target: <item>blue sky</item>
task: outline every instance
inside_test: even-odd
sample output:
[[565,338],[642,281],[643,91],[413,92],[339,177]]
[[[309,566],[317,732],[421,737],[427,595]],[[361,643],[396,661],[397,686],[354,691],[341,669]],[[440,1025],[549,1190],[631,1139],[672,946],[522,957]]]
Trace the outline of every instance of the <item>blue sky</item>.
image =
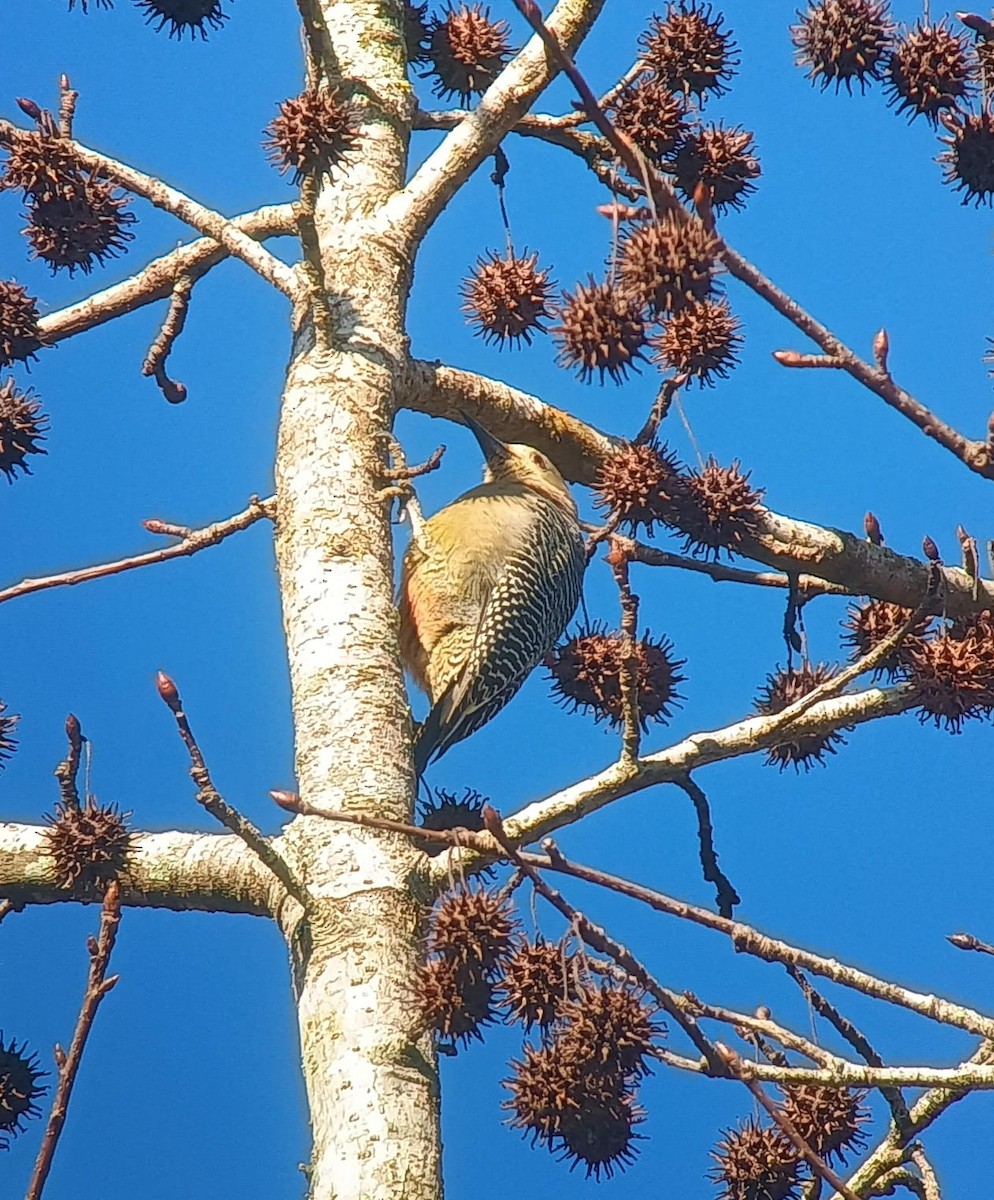
[[[966,207],[942,184],[934,133],[893,116],[878,89],[862,97],[819,93],[791,63],[792,2],[725,6],[742,53],[732,90],[707,112],[754,130],[764,175],[746,210],[723,220],[726,238],[861,353],[885,324],[895,378],[968,435],[981,436],[994,400],[981,358],[991,327],[991,211]],[[93,791],[131,811],[139,828],[203,828],[180,746],[153,684],[158,667],[176,678],[223,793],[268,831],[281,825],[266,791],[293,783],[291,726],[270,531],[261,525],[197,558],[17,601],[0,610],[0,696],[21,715],[21,749],[0,777],[3,817],[33,822],[52,807],[66,711],[76,711],[93,746]],[[190,1192],[285,1200],[302,1195],[306,1137],[285,951],[274,928],[251,918],[126,912],[115,963],[123,979],[101,1012],[46,1197],[69,1200],[93,1190],[154,1200]],[[703,771],[723,866],[742,896],[741,919],[896,980],[982,1006],[989,991],[989,961],[951,949],[943,935],[964,927],[990,940],[989,725],[950,738],[906,716],[859,729],[825,769],[779,775],[754,757]],[[186,405],[171,407],[138,369],[163,313],[151,308],[44,353],[26,376],[52,417],[47,456],[12,488],[0,483],[1,583],[133,552],[151,544],[138,523],[148,515],[195,525],[229,514],[270,489],[278,400],[289,343],[284,301],[237,264],[224,264],[200,283],[171,368],[190,390]],[[257,144],[277,101],[300,90],[299,44],[290,0],[227,4],[232,19],[206,43],[175,42],[150,30],[126,0],[113,11],[66,12],[62,0],[8,6],[0,55],[0,114],[16,118],[15,95],[53,107],[61,71],[79,88],[78,136],[229,213],[293,196]],[[714,390],[692,391],[684,402],[698,444],[724,462],[738,456],[777,511],[852,530],[872,508],[893,548],[915,556],[926,531],[954,561],[956,524],[989,538],[990,489],[847,377],[779,369],[770,352],[804,340],[732,280],[726,293],[747,327],[741,366]],[[488,168],[445,211],[419,257],[409,320],[415,354],[494,374],[617,434],[637,431],[656,387],[651,369],[621,388],[584,385],[555,368],[551,342],[500,355],[463,325],[458,286],[465,267],[504,238]],[[782,596],[644,568],[633,572],[645,625],[670,637],[687,664],[686,705],[645,741],[648,748],[739,718],[781,656]],[[614,735],[553,705],[541,670],[499,718],[432,769],[433,784],[480,789],[505,813],[607,763],[617,751]],[[585,1193],[594,1187],[501,1125],[503,1063],[519,1046],[511,1030],[443,1065],[446,1173],[450,1198]],[[0,931],[0,1027],[43,1054],[72,1035],[95,910],[64,906],[12,915]],[[739,958],[716,936],[647,917],[616,898],[570,887],[570,897],[629,944],[668,986],[748,1010],[763,1002],[805,1031],[808,1014],[774,969]],[[507,200],[516,244],[539,250],[564,288],[601,269],[610,231],[592,209],[604,198],[575,158],[511,137]],[[711,1197],[707,1152],[718,1130],[753,1111],[745,1089],[658,1072],[642,1089],[649,1135],[635,1168],[600,1188],[617,1195]],[[704,905],[714,898],[700,878],[691,806],[677,789],[655,789],[620,803],[559,837],[567,853]],[[131,252],[92,277],[56,278],[25,257],[18,198],[0,194],[0,278],[17,277],[52,310],[126,274],[188,235],[139,200]],[[994,1117],[994,1100],[982,1095],[956,1107],[926,1139],[949,1196],[978,1192],[989,1171],[970,1151]],[[971,1052],[967,1039],[855,998],[845,1005],[886,1057],[946,1064]],[[446,442],[444,467],[423,481],[422,502],[430,512],[479,478],[479,454],[463,431],[405,413],[397,425],[412,460]],[[650,5],[612,3],[580,61],[597,89],[627,67]],[[837,659],[842,602],[822,599],[806,613],[812,658]],[[23,1190],[42,1128],[36,1121],[0,1164],[12,1196]],[[614,623],[618,607],[608,571],[600,564],[588,576],[589,612]],[[676,420],[666,435],[685,459],[693,454]],[[572,96],[557,83],[544,106],[561,112]],[[525,35],[506,0],[491,6]],[[894,3],[897,18],[915,20],[918,5]],[[417,134],[415,159],[438,140]]]

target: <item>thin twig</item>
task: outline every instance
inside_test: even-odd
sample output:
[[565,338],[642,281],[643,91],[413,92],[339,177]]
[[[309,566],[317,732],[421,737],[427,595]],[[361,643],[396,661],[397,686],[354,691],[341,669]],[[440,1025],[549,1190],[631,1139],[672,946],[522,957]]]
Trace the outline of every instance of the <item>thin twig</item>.
[[[275,496],[263,499],[252,497],[246,509],[226,519],[198,529],[186,530],[180,543],[110,562],[48,576],[25,579],[0,591],[0,603],[25,595],[59,586],[70,586],[160,562],[191,555],[249,527],[263,518],[273,519],[275,512]],[[150,532],[170,532],[175,528],[162,522],[149,520],[143,523]]]
[[741,902],[741,898],[718,864],[718,857],[713,844],[713,831],[706,793],[688,775],[674,781],[692,801],[696,812],[698,828],[699,854],[705,881],[715,884],[716,890],[716,901],[719,914],[730,919],[734,916],[734,907]]
[[62,138],[71,139],[73,135],[73,123],[78,96],[78,92],[71,87],[69,77],[65,74],[61,74],[60,79],[59,133]]
[[634,444],[644,444],[654,438],[679,392],[689,377],[684,373],[679,373],[663,380],[658,390],[646,422],[633,440]]
[[793,1144],[814,1172],[831,1186],[846,1200],[861,1200],[812,1148],[786,1114],[767,1094],[759,1082],[741,1074],[742,1061],[737,1052],[721,1043],[715,1043],[718,1053],[732,1074],[743,1082],[758,1102]]
[[65,727],[68,745],[66,758],[55,768],[55,775],[59,783],[60,799],[64,807],[80,812],[80,799],[77,783],[78,774],[84,741],[79,720],[74,714],[70,713],[66,718]]
[[639,661],[637,638],[639,597],[631,590],[627,557],[619,543],[614,542],[606,558],[612,569],[619,593],[621,609],[622,650],[619,683],[623,722],[623,737],[622,762],[634,766],[638,761],[641,733],[638,697]]
[[187,397],[187,388],[182,384],[169,378],[165,369],[165,364],[175,342],[183,330],[189,306],[190,298],[195,281],[192,275],[185,274],[178,277],[173,287],[166,316],[158,334],[150,347],[142,368],[142,375],[154,377],[164,396],[171,403],[182,403]]
[[913,1147],[910,1155],[911,1159],[921,1174],[923,1186],[923,1200],[941,1200],[941,1192],[936,1174],[928,1159],[922,1146],[918,1144]]
[[[861,1031],[817,990],[797,967],[789,964],[785,966],[789,975],[800,987],[805,998],[815,1011],[830,1023],[836,1030],[864,1059],[870,1066],[884,1067],[884,1061]],[[910,1116],[903,1094],[896,1088],[880,1088],[881,1093],[890,1107],[895,1126],[900,1132],[909,1126]]]
[[316,169],[307,172],[301,183],[299,203],[295,207],[303,255],[300,264],[301,273],[306,283],[311,309],[315,340],[315,347],[320,354],[326,354],[331,346],[334,333],[334,323],[328,300],[328,292],[320,243],[315,223],[315,212],[320,183],[320,174]]
[[994,956],[994,946],[983,941],[968,933],[958,933],[951,935],[947,935],[947,940],[958,949],[979,952]]
[[482,813],[485,826],[511,862],[526,873],[536,891],[549,903],[558,910],[586,943],[615,962],[633,979],[656,999],[662,1007],[680,1026],[711,1068],[717,1073],[721,1074],[721,1063],[711,1043],[700,1030],[695,1019],[680,1008],[638,959],[572,905],[555,889],[546,882],[532,862],[528,861],[507,838],[499,814],[489,805],[484,805]]
[[64,1056],[57,1047],[58,1080],[51,1112],[24,1200],[40,1200],[66,1119],[68,1106],[84,1051],[98,1009],[104,997],[117,984],[119,976],[108,976],[107,972],[121,916],[119,883],[114,879],[108,885],[103,901],[98,938],[88,938],[89,969],[86,989],[69,1051]]
[[190,726],[176,685],[163,671],[157,673],[157,686],[160,696],[174,716],[180,736],[186,747],[191,761],[190,774],[197,787],[196,798],[203,808],[221,824],[245,843],[281,882],[289,893],[307,910],[311,904],[309,895],[291,868],[257,827],[223,799],[214,784],[202,752]]

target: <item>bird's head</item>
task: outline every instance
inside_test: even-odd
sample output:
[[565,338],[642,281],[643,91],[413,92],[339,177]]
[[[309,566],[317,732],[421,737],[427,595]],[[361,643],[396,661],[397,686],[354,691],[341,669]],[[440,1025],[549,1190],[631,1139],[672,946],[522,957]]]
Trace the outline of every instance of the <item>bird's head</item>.
[[525,486],[553,502],[573,516],[577,515],[576,504],[563,477],[548,457],[540,451],[526,444],[506,443],[493,436],[466,413],[462,413],[462,418],[477,440],[486,460],[485,481],[489,483],[510,482]]

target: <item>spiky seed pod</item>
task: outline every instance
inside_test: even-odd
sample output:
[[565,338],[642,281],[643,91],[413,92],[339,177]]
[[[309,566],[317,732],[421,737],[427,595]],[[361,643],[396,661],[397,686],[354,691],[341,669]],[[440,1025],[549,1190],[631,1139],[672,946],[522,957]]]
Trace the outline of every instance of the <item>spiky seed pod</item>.
[[29,454],[46,454],[45,449],[36,443],[44,439],[48,419],[41,411],[41,406],[31,389],[23,392],[17,390],[11,378],[0,382],[0,472],[7,476],[8,482],[13,483],[18,469],[24,474],[32,474],[26,459]]
[[727,82],[734,74],[738,59],[731,32],[722,29],[723,15],[712,16],[711,6],[690,0],[668,3],[665,17],[652,17],[649,27],[639,40],[642,57],[669,90],[703,98],[709,93],[721,96],[727,89]]
[[[554,696],[570,711],[581,710],[592,713],[596,722],[605,721],[619,728],[624,719],[621,692],[621,673],[625,649],[625,637],[620,633],[595,625],[583,630],[552,652],[547,660]],[[672,645],[665,636],[653,641],[647,632],[635,642],[636,682],[640,726],[647,731],[649,721],[664,723],[670,719],[672,708],[678,706],[684,698],[675,689],[686,678],[678,671],[687,661],[674,659]]]
[[655,1041],[663,1035],[664,1027],[656,1019],[656,1010],[647,1006],[643,997],[625,987],[612,983],[581,987],[577,998],[563,1002],[560,1012],[563,1028],[556,1037],[565,1055],[587,1060],[585,1070],[636,1079],[649,1073],[647,1058],[652,1055]]
[[654,315],[676,311],[709,298],[713,289],[713,277],[719,245],[718,237],[706,228],[700,220],[681,211],[670,211],[659,221],[640,224],[625,238],[621,246],[618,267],[619,290],[641,309],[646,308]]
[[[811,664],[805,661],[799,668],[792,670],[778,668],[759,690],[755,702],[756,711],[763,715],[775,715],[783,710],[835,675],[837,669],[829,664]],[[832,731],[825,734],[803,735],[770,747],[766,752],[766,765],[776,765],[781,771],[791,764],[797,772],[802,766],[807,772],[816,762],[825,766],[825,754],[836,754],[836,747],[846,742],[840,731]]]
[[79,194],[82,178],[78,161],[68,148],[65,140],[36,131],[25,131],[13,136],[0,138],[0,144],[8,153],[0,180],[0,190],[18,190],[36,200],[44,201],[58,198],[72,200]]
[[347,102],[336,88],[312,90],[278,103],[279,115],[266,127],[263,145],[270,160],[282,175],[292,170],[292,181],[296,186],[310,171],[318,171],[332,177],[336,169],[342,167],[359,144],[358,115],[353,105]]
[[522,943],[504,965],[503,978],[498,988],[499,1002],[509,1021],[520,1022],[529,1031],[534,1024],[546,1031],[559,1017],[565,1001],[577,995],[574,965],[576,956],[568,952],[564,942],[549,942],[539,940],[534,943]]
[[654,75],[638,81],[624,90],[612,106],[612,117],[614,126],[627,136],[650,161],[659,165],[675,150],[685,134],[685,123],[688,111],[687,102],[683,96],[675,93]]
[[683,478],[673,521],[684,537],[684,550],[698,557],[718,559],[723,549],[730,555],[743,540],[753,535],[758,517],[762,512],[763,489],[753,488],[749,482],[750,472],[742,472],[737,459],[727,467],[720,466],[713,458],[709,458],[704,468]]
[[942,112],[956,110],[973,95],[978,71],[978,62],[965,34],[949,29],[944,18],[936,24],[920,21],[900,38],[888,61],[885,82],[889,105],[897,105],[897,114],[907,112],[911,121],[921,114],[934,128]]
[[17,739],[13,736],[19,717],[16,713],[8,713],[6,703],[0,700],[0,770],[5,765],[3,760],[11,758],[17,747]]
[[28,294],[26,288],[11,280],[0,280],[0,366],[10,366],[15,361],[25,361],[36,357],[36,351],[46,345],[38,327],[39,316],[36,299]]
[[560,1160],[569,1162],[571,1171],[576,1165],[583,1164],[587,1178],[612,1178],[616,1170],[623,1171],[635,1162],[638,1151],[634,1126],[644,1120],[644,1111],[636,1104],[634,1095],[623,1086],[617,1093],[601,1098],[595,1095],[585,1094],[578,1108],[568,1110],[561,1127]]
[[635,1152],[633,1126],[644,1118],[622,1076],[587,1071],[585,1057],[565,1052],[558,1039],[539,1049],[525,1044],[523,1060],[511,1060],[513,1075],[503,1083],[512,1094],[501,1106],[511,1111],[509,1125],[524,1131],[533,1145],[540,1144],[575,1164],[584,1162],[588,1175],[608,1177],[634,1160]]
[[426,20],[428,5],[427,1],[421,4],[412,3],[411,0],[404,0],[404,35],[408,62],[414,64],[424,63],[430,60],[429,48],[431,35]]
[[622,384],[630,369],[638,371],[635,360],[643,357],[641,352],[645,341],[645,327],[640,314],[641,304],[620,293],[608,283],[597,283],[590,275],[587,285],[578,284],[573,295],[564,292],[558,314],[560,324],[551,331],[559,346],[557,364],[569,369],[576,369],[581,382],[589,382],[596,372],[602,384],[606,373],[616,384]]
[[994,709],[994,623],[989,613],[984,613],[968,621],[949,626],[937,636],[908,647],[908,677],[915,687],[920,706],[919,717],[923,723],[930,720],[954,733],[960,732],[964,721],[989,715]]
[[650,338],[649,344],[655,352],[653,359],[663,367],[688,374],[703,386],[713,386],[716,377],[725,378],[738,363],[738,352],[744,340],[741,334],[741,321],[732,313],[727,301],[723,299],[718,301],[708,300],[687,307],[667,319],[660,334]]
[[[443,789],[436,789],[432,800],[420,802],[418,813],[420,825],[427,829],[438,831],[457,829],[466,829],[477,832],[484,828],[482,810],[488,799],[475,790],[467,788],[461,800]],[[441,852],[445,847],[438,843],[425,843],[425,851],[433,856]]]
[[682,467],[676,456],[666,445],[652,441],[640,444],[628,443],[601,463],[594,485],[595,504],[609,513],[618,515],[621,527],[633,533],[644,527],[649,536],[653,536],[655,523],[672,524],[674,506],[682,485]]
[[8,1149],[11,1138],[16,1136],[23,1131],[22,1121],[40,1116],[42,1111],[35,1102],[49,1090],[38,1082],[49,1073],[39,1069],[37,1054],[28,1054],[26,1044],[17,1045],[14,1039],[6,1043],[0,1031],[0,1149]]
[[58,886],[89,894],[101,890],[125,871],[129,856],[134,849],[136,835],[128,829],[127,822],[130,813],[121,813],[116,805],[102,806],[91,796],[78,808],[60,801],[56,806],[54,815],[46,814],[45,819],[48,825],[44,835],[44,851],[52,860],[54,878]]
[[207,27],[218,30],[227,18],[218,0],[135,0],[137,7],[145,12],[146,25],[156,22],[155,29],[157,33],[168,25],[170,37],[181,39],[188,32],[192,40],[199,36],[203,41],[208,38]]
[[134,235],[129,228],[137,218],[124,207],[131,202],[129,197],[117,194],[114,183],[91,175],[81,179],[81,188],[76,198],[69,200],[59,198],[43,201],[32,201],[28,207],[29,223],[24,230],[33,256],[44,260],[54,273],[64,268],[72,276],[78,268],[86,273],[126,250]]
[[483,1040],[483,1027],[494,1023],[496,1016],[492,1003],[493,984],[481,972],[466,969],[465,965],[446,958],[432,958],[418,968],[416,987],[416,1002],[426,1027],[431,1029],[442,1039],[448,1042],[468,1044],[472,1039]]
[[881,78],[888,61],[896,27],[890,17],[888,0],[818,0],[803,13],[799,24],[790,28],[798,66],[804,67],[812,82],[819,82],[823,90],[833,83],[837,92],[843,84],[850,94],[855,81],[864,93],[867,84]]
[[[911,610],[883,601],[871,600],[865,603],[850,605],[843,626],[843,642],[851,647],[850,659],[854,660],[862,658],[888,637],[904,625],[911,615]],[[896,649],[877,668],[876,675],[885,674],[892,679],[906,672],[912,647],[924,639],[933,620],[931,616],[925,615],[915,624]]]
[[798,1196],[801,1165],[796,1151],[789,1139],[777,1127],[761,1125],[750,1117],[737,1128],[728,1130],[711,1153],[717,1164],[709,1173],[712,1180],[720,1186],[722,1200],[791,1200]]
[[720,214],[730,208],[742,209],[747,196],[756,190],[755,181],[762,171],[756,155],[752,132],[740,127],[727,127],[720,123],[707,125],[685,137],[672,157],[670,164],[678,190],[691,202],[701,184],[705,186],[714,212]]
[[859,1153],[867,1141],[862,1127],[870,1118],[870,1112],[862,1106],[867,1094],[863,1091],[795,1085],[785,1090],[782,1109],[801,1136],[818,1155],[830,1164],[835,1159],[845,1165],[847,1153]]
[[504,20],[490,20],[490,8],[481,3],[472,3],[455,8],[451,5],[431,23],[428,56],[434,67],[429,74],[433,75],[432,91],[443,100],[457,95],[462,106],[468,106],[471,97],[488,89],[513,53],[510,41],[510,27]]
[[432,912],[428,944],[429,952],[488,975],[498,972],[515,950],[518,939],[518,925],[509,902],[499,891],[483,889],[474,890],[467,887],[450,891],[440,898]]
[[949,147],[936,158],[944,168],[945,176],[944,182],[964,193],[962,203],[990,204],[994,195],[994,115],[985,110],[979,113],[968,114],[955,122],[949,136],[939,139]]
[[538,267],[538,254],[517,256],[510,252],[504,258],[496,251],[489,251],[486,256],[479,258],[471,276],[463,282],[461,289],[465,302],[462,306],[468,321],[487,343],[498,342],[501,349],[507,344],[514,348],[522,339],[530,345],[534,331],[546,332],[542,322],[552,316],[551,297],[555,284],[550,278],[549,271]]

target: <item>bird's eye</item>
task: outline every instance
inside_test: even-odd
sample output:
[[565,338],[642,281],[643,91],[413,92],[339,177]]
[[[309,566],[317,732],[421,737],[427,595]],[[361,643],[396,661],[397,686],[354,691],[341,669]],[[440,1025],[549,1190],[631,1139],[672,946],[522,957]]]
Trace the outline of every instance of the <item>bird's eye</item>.
[[543,469],[547,464],[545,457],[539,452],[533,450],[531,457],[533,464]]

